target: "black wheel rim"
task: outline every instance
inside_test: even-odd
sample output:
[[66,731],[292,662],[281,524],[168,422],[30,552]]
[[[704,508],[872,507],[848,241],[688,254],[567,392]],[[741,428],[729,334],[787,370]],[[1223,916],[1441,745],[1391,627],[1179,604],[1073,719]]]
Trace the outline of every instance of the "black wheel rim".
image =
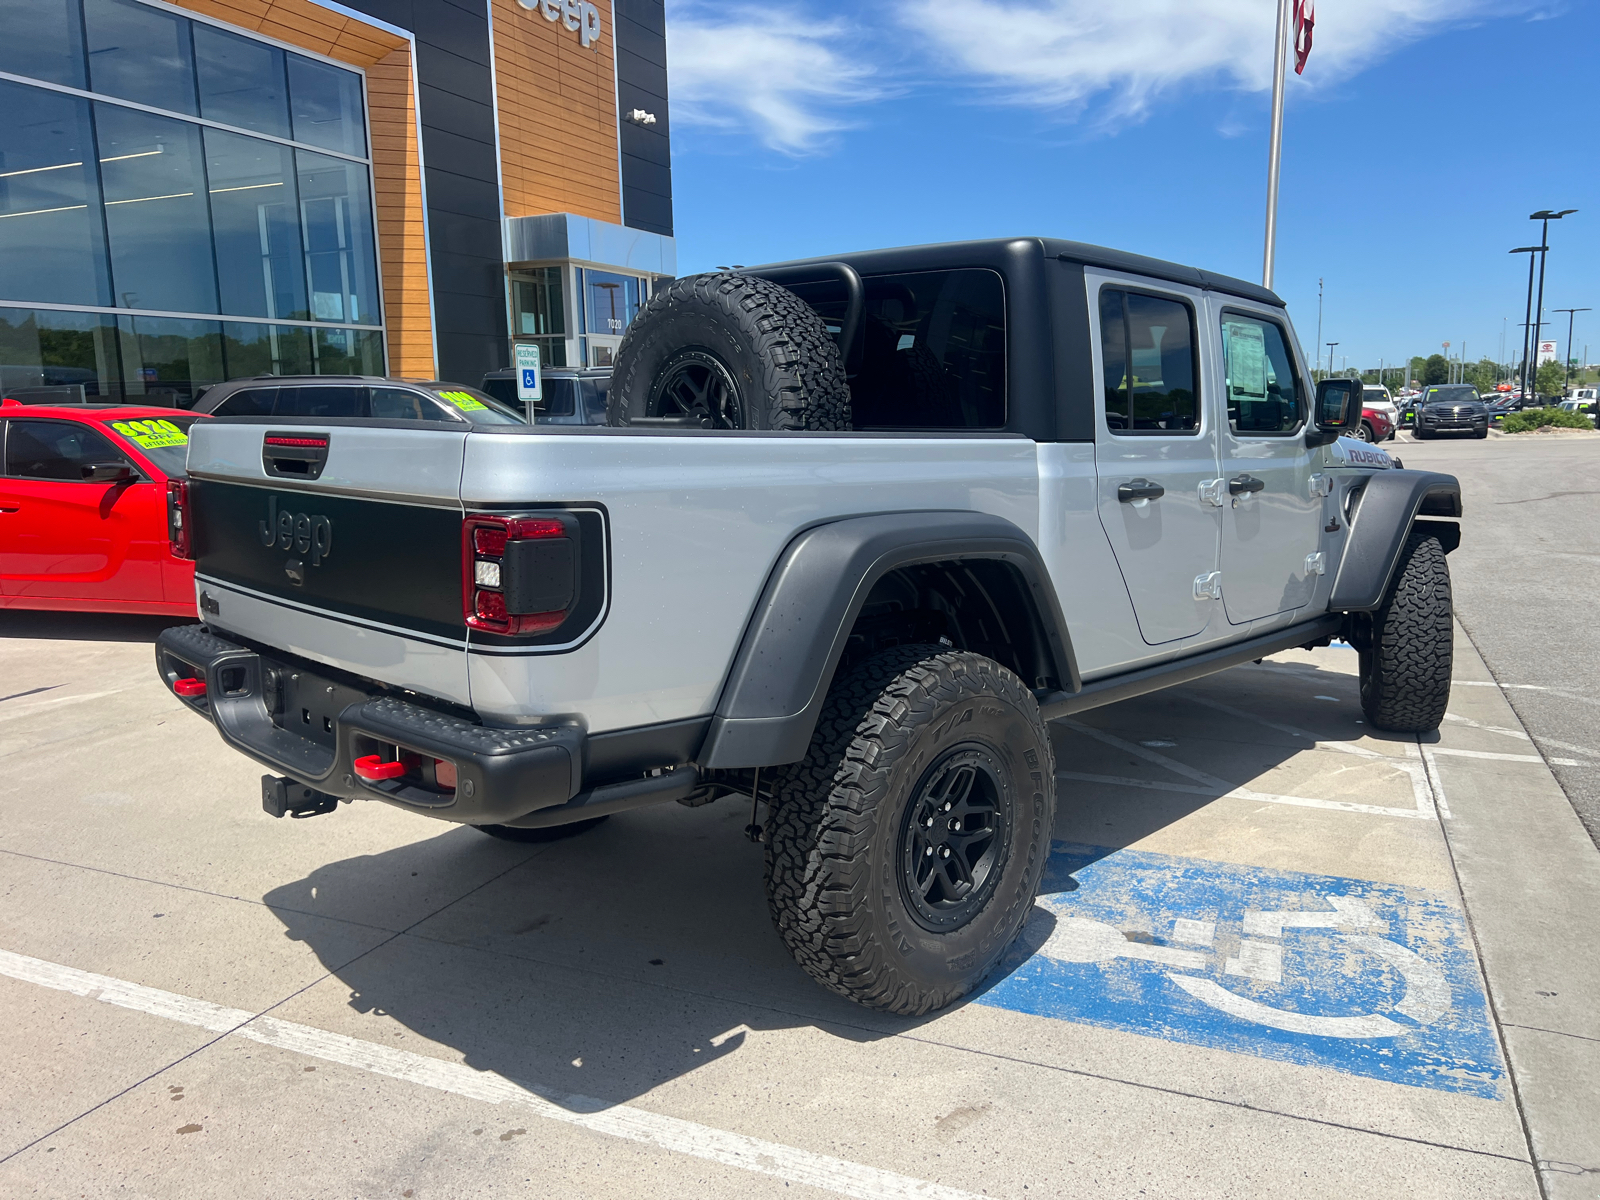
[[930,931],[947,933],[962,928],[983,910],[996,890],[1003,869],[1011,820],[1011,794],[997,760],[986,748],[970,743],[949,749],[923,773],[908,804],[900,839],[900,883],[902,896],[917,923]]
[[662,368],[651,390],[647,415],[654,417],[688,417],[705,428],[728,429],[744,429],[744,415],[740,394],[731,372],[716,354],[699,348],[686,348],[675,353]]

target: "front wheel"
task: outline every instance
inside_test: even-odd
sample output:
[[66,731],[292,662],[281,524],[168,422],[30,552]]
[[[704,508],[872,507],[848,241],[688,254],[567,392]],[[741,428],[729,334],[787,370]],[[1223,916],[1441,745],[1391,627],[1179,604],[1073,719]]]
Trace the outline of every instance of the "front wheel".
[[1367,421],[1362,421],[1359,426],[1358,431],[1359,439],[1364,442],[1371,443],[1375,441],[1375,434],[1372,426]]
[[1416,529],[1408,537],[1384,604],[1369,617],[1360,617],[1355,643],[1359,652],[1359,682],[1363,711],[1374,726],[1387,731],[1418,733],[1436,729],[1443,719],[1450,695],[1453,650],[1452,595],[1447,558],[1438,538]]
[[1479,439],[1486,439],[1488,436],[1488,428],[1475,431],[1474,436]]
[[1031,910],[1048,854],[1054,809],[1054,762],[1049,735],[1032,694],[1013,673],[986,657],[929,646],[901,646],[875,655],[840,676],[830,693],[806,758],[782,775],[769,824],[766,879],[770,910],[779,934],[798,963],[822,985],[867,1007],[916,1016],[943,1007],[975,988],[1015,938]]

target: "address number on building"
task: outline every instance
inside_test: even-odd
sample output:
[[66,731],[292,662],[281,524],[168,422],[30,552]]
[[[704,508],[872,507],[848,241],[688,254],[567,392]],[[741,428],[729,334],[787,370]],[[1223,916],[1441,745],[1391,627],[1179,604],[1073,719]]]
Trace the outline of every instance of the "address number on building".
[[560,22],[569,30],[579,34],[581,44],[586,48],[597,49],[601,35],[601,17],[599,8],[588,0],[518,0],[519,4],[526,9],[540,13],[546,20],[553,23]]

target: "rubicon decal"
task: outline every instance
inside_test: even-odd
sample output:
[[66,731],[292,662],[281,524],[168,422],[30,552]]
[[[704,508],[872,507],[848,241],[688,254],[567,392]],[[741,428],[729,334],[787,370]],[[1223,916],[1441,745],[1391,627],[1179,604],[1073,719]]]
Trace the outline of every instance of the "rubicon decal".
[[261,545],[310,556],[310,566],[317,566],[330,555],[333,538],[332,523],[326,516],[279,509],[277,496],[269,496],[266,519],[258,522],[258,535]]

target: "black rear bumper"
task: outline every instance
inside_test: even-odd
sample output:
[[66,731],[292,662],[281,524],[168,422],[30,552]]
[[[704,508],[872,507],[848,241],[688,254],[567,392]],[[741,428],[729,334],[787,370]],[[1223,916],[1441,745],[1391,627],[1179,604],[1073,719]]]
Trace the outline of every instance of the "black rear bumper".
[[[375,799],[446,820],[474,824],[498,824],[571,801],[582,789],[585,731],[571,726],[489,728],[388,695],[376,694],[297,663],[274,659],[216,636],[200,625],[172,627],[160,633],[155,647],[157,670],[164,684],[188,707],[211,721],[228,744],[270,768],[313,789],[345,800]],[[372,781],[357,774],[355,760],[375,755],[383,762],[407,762],[406,774]],[[184,679],[204,680],[204,694],[184,696],[173,685]],[[441,787],[435,760],[454,766],[455,787]]]

